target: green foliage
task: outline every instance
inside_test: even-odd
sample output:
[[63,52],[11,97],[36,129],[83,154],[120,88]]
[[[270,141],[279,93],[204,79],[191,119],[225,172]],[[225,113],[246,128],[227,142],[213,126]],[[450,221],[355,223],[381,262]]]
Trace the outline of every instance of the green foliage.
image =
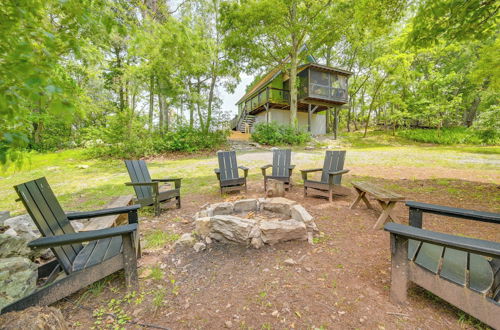
[[227,142],[228,131],[224,130],[219,130],[206,132],[200,129],[190,128],[187,126],[178,126],[173,130],[163,133],[155,131],[152,132],[146,128],[146,118],[136,117],[131,117],[126,114],[119,114],[109,119],[108,125],[104,127],[87,128],[86,140],[85,144],[88,149],[88,153],[91,157],[126,158],[139,158],[169,152],[193,152],[203,150],[213,150],[222,146]]
[[223,130],[210,131],[206,132],[200,129],[191,128],[188,126],[180,126],[182,127],[177,127],[175,131],[171,131],[166,133],[155,146],[158,152],[170,151],[193,152],[201,150],[213,150],[226,144],[227,138],[229,135],[229,131]]
[[252,139],[256,142],[267,145],[301,145],[311,140],[311,136],[308,132],[304,132],[286,125],[282,125],[274,122],[268,124],[266,123],[259,123],[255,125],[254,130],[252,134]]
[[153,230],[145,235],[145,240],[144,249],[154,249],[163,248],[166,244],[174,242],[180,238],[180,235],[174,233],[168,232],[161,230]]
[[491,131],[485,131],[486,133],[472,129],[469,129],[461,127],[455,127],[453,128],[444,128],[439,130],[433,129],[410,129],[398,131],[397,135],[404,138],[419,142],[449,145],[460,144],[474,144],[472,145],[487,144],[492,145],[500,143],[500,135],[497,130],[496,134]]

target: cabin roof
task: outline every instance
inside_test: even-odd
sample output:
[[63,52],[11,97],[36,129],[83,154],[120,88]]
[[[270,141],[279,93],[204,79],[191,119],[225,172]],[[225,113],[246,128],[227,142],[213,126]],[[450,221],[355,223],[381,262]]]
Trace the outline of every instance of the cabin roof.
[[[241,98],[237,101],[236,105],[240,104],[258,91],[268,83],[270,82],[280,74],[283,72],[279,69],[279,65],[273,69],[267,74],[259,81]],[[297,73],[298,73],[310,67],[313,67],[321,71],[334,72],[342,74],[348,76],[352,75],[353,73],[349,71],[334,67],[331,67],[313,62],[309,62],[301,65],[297,68]]]

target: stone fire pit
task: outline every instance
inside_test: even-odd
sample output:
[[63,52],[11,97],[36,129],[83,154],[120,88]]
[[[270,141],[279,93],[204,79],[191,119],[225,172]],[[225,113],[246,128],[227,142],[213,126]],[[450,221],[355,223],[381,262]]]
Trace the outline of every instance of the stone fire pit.
[[[226,202],[208,205],[195,215],[196,235],[208,244],[215,240],[224,243],[234,243],[259,248],[266,244],[274,244],[294,240],[308,240],[311,244],[313,236],[319,232],[313,218],[304,207],[294,201],[279,197],[264,199],[245,199],[232,202]],[[195,250],[197,245],[204,244],[200,242],[195,244]]]

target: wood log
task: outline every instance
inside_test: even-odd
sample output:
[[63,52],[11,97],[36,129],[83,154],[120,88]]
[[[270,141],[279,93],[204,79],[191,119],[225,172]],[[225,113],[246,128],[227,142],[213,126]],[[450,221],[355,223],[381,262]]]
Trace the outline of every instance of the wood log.
[[266,196],[269,197],[284,197],[285,195],[285,185],[283,181],[276,180],[272,179],[268,179],[267,182],[267,187]]

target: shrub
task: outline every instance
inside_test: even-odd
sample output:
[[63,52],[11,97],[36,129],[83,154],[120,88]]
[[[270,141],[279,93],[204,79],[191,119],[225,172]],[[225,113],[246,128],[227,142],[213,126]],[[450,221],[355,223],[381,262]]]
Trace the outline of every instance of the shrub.
[[259,123],[255,125],[254,130],[252,134],[252,138],[255,142],[268,145],[281,145],[285,144],[290,145],[300,145],[305,143],[311,140],[311,136],[310,133],[301,131],[293,128],[273,122],[268,124],[266,123]]
[[199,129],[182,126],[178,127],[171,131],[166,132],[162,135],[157,132],[150,132],[146,127],[144,119],[138,118],[128,118],[125,116],[118,116],[115,118],[111,119],[106,127],[95,129],[89,129],[86,135],[86,142],[84,143],[87,148],[89,156],[94,157],[125,158],[139,158],[163,153],[176,151],[185,152],[193,152],[203,150],[210,150],[218,148],[225,144],[229,132],[220,130],[216,131],[205,132]]
[[167,151],[177,151],[192,152],[202,150],[207,150],[214,149],[223,145],[226,143],[229,131],[221,130],[205,132],[199,129],[191,128],[188,126],[181,126],[172,131],[165,133],[163,137],[159,137],[155,146],[156,151],[160,153]]
[[435,129],[408,129],[397,132],[397,135],[414,141],[426,143],[449,145],[458,144],[471,144],[475,145],[486,144],[493,144],[498,143],[498,136],[496,136],[489,131],[481,131],[470,128],[460,127],[456,127],[452,128],[443,128],[439,130]]

